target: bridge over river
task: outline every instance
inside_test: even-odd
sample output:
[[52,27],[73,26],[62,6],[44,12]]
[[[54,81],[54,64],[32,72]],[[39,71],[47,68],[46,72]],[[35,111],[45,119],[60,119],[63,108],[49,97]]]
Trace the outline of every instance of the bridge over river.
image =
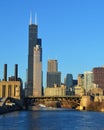
[[[30,96],[32,97],[25,97],[21,100],[12,98],[12,97],[3,98],[0,102],[0,114],[12,111],[20,110],[25,109],[29,110],[27,109],[32,106],[37,106],[41,104],[42,105],[48,107],[54,107],[69,108],[75,108],[82,107],[82,109],[86,107],[87,107],[88,103],[91,101],[91,96],[48,96],[34,97]],[[100,95],[99,98],[101,98]]]
[[80,102],[82,97],[80,96],[48,96],[34,97],[30,96],[32,97],[25,97],[24,99],[24,103],[26,107],[34,105],[42,104],[47,106],[50,107],[54,106],[59,107],[70,107],[75,108],[80,105]]

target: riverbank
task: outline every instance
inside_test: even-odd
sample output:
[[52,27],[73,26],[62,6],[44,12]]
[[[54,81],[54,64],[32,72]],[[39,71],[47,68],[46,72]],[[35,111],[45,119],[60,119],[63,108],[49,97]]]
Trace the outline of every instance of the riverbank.
[[104,112],[104,102],[90,102],[89,106],[88,104],[87,110],[92,111],[97,111]]
[[83,110],[90,111],[103,112],[104,112],[104,102],[95,102],[91,101],[88,105],[88,106],[84,108],[85,107],[79,106],[75,109],[78,110],[82,111]]
[[104,112],[104,102],[96,102],[90,101],[90,102],[87,106],[86,108],[85,106],[85,108],[79,105],[80,106],[75,107],[75,104],[73,107],[73,102],[66,102],[62,101],[64,102],[52,101],[50,102],[49,100],[48,102],[42,103],[41,104],[45,107],[40,107],[40,105],[38,104],[33,105],[35,106],[30,106],[29,105],[28,110],[45,110],[52,109],[50,110],[60,108],[70,109],[73,109],[81,111],[85,110],[86,111],[93,111],[100,112]]

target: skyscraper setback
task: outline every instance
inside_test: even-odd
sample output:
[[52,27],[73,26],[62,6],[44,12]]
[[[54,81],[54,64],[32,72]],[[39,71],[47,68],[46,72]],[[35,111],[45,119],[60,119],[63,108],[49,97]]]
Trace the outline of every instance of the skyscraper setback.
[[[42,61],[42,50],[41,43],[41,39],[38,39],[38,26],[35,22],[35,24],[32,23],[32,19],[30,16],[29,34],[29,39],[28,54],[28,74],[27,89],[27,95],[30,96],[35,96],[34,93],[35,89],[32,88],[34,88],[33,83],[34,78],[33,80],[33,78],[38,76],[38,70],[37,70],[37,73],[33,72],[35,71],[34,68],[34,64],[35,64],[37,63],[34,63],[38,61],[33,58],[35,58],[34,55],[34,47],[36,47],[38,45],[40,48],[40,56],[39,54],[41,63]],[[41,69],[42,69],[42,67],[40,68],[38,66],[38,69]],[[41,82],[40,80],[39,82]]]

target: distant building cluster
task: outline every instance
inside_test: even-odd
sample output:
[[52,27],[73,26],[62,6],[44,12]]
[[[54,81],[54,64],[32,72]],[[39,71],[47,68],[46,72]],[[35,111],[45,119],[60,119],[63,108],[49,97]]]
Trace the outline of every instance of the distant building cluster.
[[[63,96],[76,95],[80,96],[85,95],[104,95],[104,67],[96,67],[91,70],[93,71],[89,71],[82,73],[84,74],[78,74],[78,78],[76,79],[77,80],[73,79],[73,75],[69,73],[67,73],[63,83],[62,84],[61,77],[61,71],[58,70],[58,63],[57,59],[49,59],[47,63],[46,86],[43,87],[43,80],[42,61],[42,41],[39,37],[38,39],[38,27],[37,23],[33,24],[32,22],[32,18],[30,18],[29,31],[29,35],[28,54],[28,63],[27,76],[27,80],[25,84],[25,96],[31,97],[48,96]],[[4,67],[4,79],[0,81],[0,98],[9,97],[17,98],[19,99],[22,97],[23,93],[23,88],[22,81],[19,77],[18,79],[18,66],[16,63],[15,68],[15,72],[14,76],[9,77],[7,81],[7,64],[5,64]]]
[[93,71],[84,72],[84,74],[79,74],[78,77],[78,84],[75,88],[75,95],[98,95],[96,96],[100,95],[104,95],[104,67],[96,67],[91,70]]

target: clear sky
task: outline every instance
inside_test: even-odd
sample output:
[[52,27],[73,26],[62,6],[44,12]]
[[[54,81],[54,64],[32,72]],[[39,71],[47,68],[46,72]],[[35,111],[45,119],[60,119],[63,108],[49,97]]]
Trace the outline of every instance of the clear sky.
[[19,75],[25,82],[26,76],[26,72],[28,56],[28,28],[30,16],[30,12],[32,12],[33,24],[35,20],[35,12],[37,12],[38,20],[38,38],[42,38],[43,56],[43,73],[44,79],[43,77],[44,86],[46,83],[46,79],[47,59],[58,59],[58,67],[62,74],[62,82],[67,73],[73,74],[74,79],[77,79],[77,75],[86,71],[91,71],[93,67],[98,67],[104,65],[104,0],[1,0],[0,3],[0,79],[4,78],[3,77],[3,73],[4,63],[8,64],[8,76],[14,75],[14,64],[19,64]]

